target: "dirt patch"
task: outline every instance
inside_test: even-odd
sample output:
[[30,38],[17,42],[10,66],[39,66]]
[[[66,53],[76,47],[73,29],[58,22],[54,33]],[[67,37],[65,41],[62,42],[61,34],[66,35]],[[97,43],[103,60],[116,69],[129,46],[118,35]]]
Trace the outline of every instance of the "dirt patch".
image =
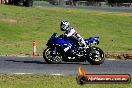
[[124,14],[127,16],[132,16],[132,14]]
[[131,17],[132,15],[131,13],[126,13],[122,14],[118,14],[118,15],[123,16],[127,16]]
[[14,19],[0,19],[0,22],[5,22],[12,23],[16,23],[18,21]]
[[115,52],[105,52],[105,57],[108,58],[121,59],[122,60],[131,59],[132,61],[132,52],[128,52],[122,53],[124,52],[117,52],[119,53]]

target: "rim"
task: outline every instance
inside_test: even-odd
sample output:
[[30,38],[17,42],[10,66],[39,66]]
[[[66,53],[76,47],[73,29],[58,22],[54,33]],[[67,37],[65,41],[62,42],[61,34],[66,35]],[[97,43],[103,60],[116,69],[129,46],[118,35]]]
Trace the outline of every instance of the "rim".
[[91,59],[95,61],[101,61],[102,60],[104,56],[103,53],[98,50],[94,50],[94,51],[96,54],[97,55],[93,55],[93,53],[91,53],[89,54],[90,58]]
[[48,61],[53,62],[58,62],[62,61],[62,57],[60,53],[58,52],[56,52],[56,55],[52,56],[51,54],[51,50],[50,52],[51,48],[47,48],[47,50],[45,52],[45,57],[46,57]]

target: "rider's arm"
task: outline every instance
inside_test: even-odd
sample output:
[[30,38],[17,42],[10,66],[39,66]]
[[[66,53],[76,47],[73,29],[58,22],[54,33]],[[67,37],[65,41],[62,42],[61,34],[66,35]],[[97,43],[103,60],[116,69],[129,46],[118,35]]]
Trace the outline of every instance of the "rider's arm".
[[72,29],[71,30],[64,33],[64,36],[68,37],[72,36],[75,32],[75,31],[76,30]]

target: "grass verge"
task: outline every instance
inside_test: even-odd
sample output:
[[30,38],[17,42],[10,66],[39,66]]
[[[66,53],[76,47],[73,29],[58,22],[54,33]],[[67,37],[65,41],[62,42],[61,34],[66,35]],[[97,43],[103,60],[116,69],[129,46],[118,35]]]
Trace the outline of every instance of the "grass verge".
[[77,84],[76,81],[76,77],[74,76],[56,76],[40,75],[14,75],[0,74],[0,88],[83,88],[81,87],[86,88],[107,88],[105,87],[110,88],[131,88],[132,84],[132,83],[128,84],[87,84],[82,86]]
[[102,11],[84,10],[80,9],[60,8],[52,8],[44,7],[40,8],[36,7],[31,8],[11,6],[1,5],[0,8],[0,55],[31,55],[32,53],[32,41],[36,40],[37,44],[37,52],[38,54],[42,52],[43,52],[43,48],[47,45],[45,45],[47,41],[54,32],[58,32],[58,35],[63,33],[59,30],[59,25],[60,21],[64,20],[68,20],[71,24],[78,32],[81,35],[85,38],[87,38],[91,36],[95,36],[95,35],[100,37],[100,43],[99,47],[106,52],[119,52],[117,51],[124,52],[124,51],[131,52],[132,50],[132,46],[131,48],[132,43],[131,38],[132,40],[132,24],[131,26],[132,20],[132,13],[120,12],[112,12]]

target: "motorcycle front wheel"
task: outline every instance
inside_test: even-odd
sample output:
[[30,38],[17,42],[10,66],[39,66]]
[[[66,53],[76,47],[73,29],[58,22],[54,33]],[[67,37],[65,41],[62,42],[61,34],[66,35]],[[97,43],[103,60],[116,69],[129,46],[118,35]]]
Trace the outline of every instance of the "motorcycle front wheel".
[[57,54],[52,54],[52,48],[48,47],[44,50],[43,55],[43,57],[46,62],[51,64],[55,64],[60,63],[62,62],[62,58],[63,58],[61,54],[57,49],[55,53]]

